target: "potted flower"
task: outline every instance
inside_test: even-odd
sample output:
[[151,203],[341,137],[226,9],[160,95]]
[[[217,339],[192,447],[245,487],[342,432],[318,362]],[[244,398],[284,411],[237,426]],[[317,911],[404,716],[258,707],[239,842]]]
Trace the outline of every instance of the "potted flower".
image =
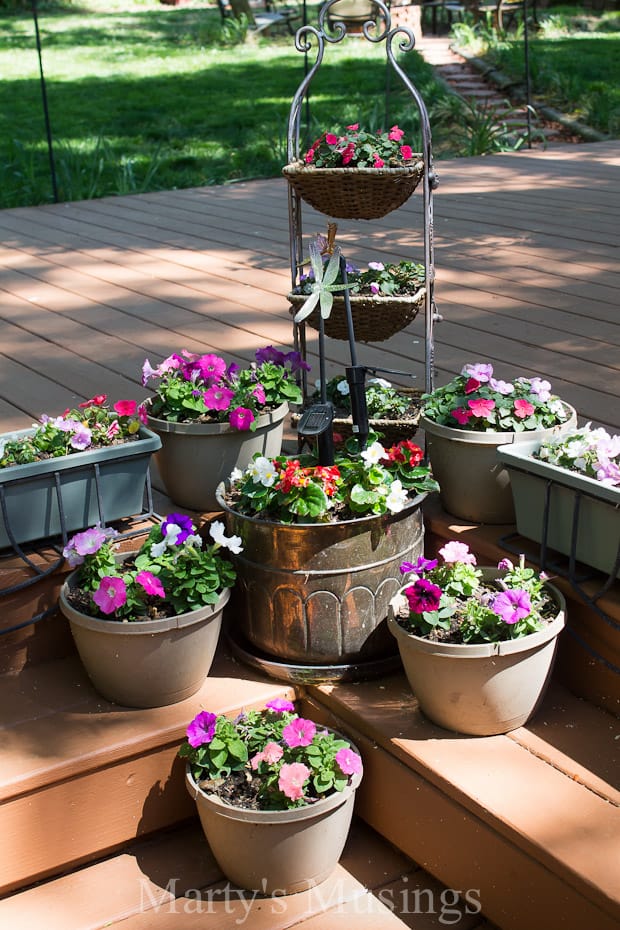
[[154,369],[147,359],[143,367],[143,384],[157,383],[156,393],[144,404],[149,427],[161,437],[162,448],[155,458],[167,493],[176,504],[198,511],[216,510],[215,488],[235,468],[244,468],[256,452],[266,455],[279,455],[282,443],[283,423],[291,403],[301,402],[301,390],[295,379],[297,371],[310,368],[297,351],[285,353],[271,346],[256,351],[256,361],[244,370],[214,354],[199,355],[185,351],[171,355]]
[[422,156],[414,153],[404,138],[405,132],[396,125],[387,130],[373,133],[363,129],[356,122],[342,130],[325,131],[315,140],[302,159],[292,162],[282,169],[289,183],[303,200],[324,214],[337,218],[356,219],[371,219],[383,217],[406,202],[414,191],[422,176],[424,168]]
[[387,449],[371,437],[368,448],[357,454],[357,440],[348,440],[332,466],[319,465],[314,455],[269,458],[257,456],[243,473],[233,473],[229,486],[218,490],[218,501],[225,514],[228,530],[242,538],[245,553],[234,557],[239,580],[235,593],[236,608],[230,630],[262,653],[283,662],[313,669],[317,680],[323,680],[339,668],[349,672],[351,666],[372,667],[395,652],[385,622],[389,600],[401,583],[398,568],[402,559],[421,555],[423,532],[421,505],[427,493],[437,487],[423,461],[423,451],[408,439]]
[[517,529],[520,534],[557,550],[609,575],[613,573],[620,575],[618,556],[620,545],[620,436],[611,434],[602,428],[594,429],[588,424],[582,427],[542,442],[536,439],[513,446],[499,446],[498,458],[509,470],[516,514]]
[[208,675],[219,636],[222,613],[235,580],[235,569],[219,550],[223,547],[239,553],[242,541],[226,537],[222,522],[215,522],[208,528],[212,543],[206,546],[190,518],[182,514],[171,514],[153,528],[137,552],[116,553],[113,530],[95,526],[71,538],[62,552],[73,569],[60,592],[60,609],[68,619],[80,658],[95,688],[110,701],[132,707],[153,707],[176,703],[197,692]]
[[388,628],[396,638],[407,678],[424,714],[442,727],[470,735],[490,735],[507,732],[524,724],[534,713],[543,694],[551,672],[558,636],[564,626],[565,603],[562,594],[541,575],[526,567],[522,555],[518,566],[503,558],[497,567],[476,567],[476,558],[465,543],[450,540],[439,552],[440,559],[419,559],[414,563],[403,563],[401,570],[410,579],[392,601]]
[[564,432],[576,425],[576,415],[573,408],[552,394],[549,382],[537,377],[518,377],[509,382],[494,377],[493,366],[488,363],[466,364],[460,374],[447,384],[422,397],[423,408],[420,424],[426,435],[426,448],[434,475],[439,482],[441,500],[446,512],[465,520],[492,524],[513,523],[515,519],[509,476],[497,459],[497,446],[532,439],[541,439]]
[[340,735],[296,714],[293,704],[280,698],[268,702],[263,710],[248,710],[233,720],[203,710],[191,722],[179,754],[187,761],[186,783],[191,796],[196,800],[199,816],[210,847],[223,873],[236,886],[266,894],[292,894],[313,886],[326,879],[335,868],[345,844],[353,811],[354,795],[362,777],[362,760],[354,745]]
[[[366,401],[370,427],[385,446],[390,446],[415,435],[418,425],[421,404],[420,399],[421,391],[400,387],[396,388],[386,379],[375,377],[366,380]],[[343,442],[352,436],[351,404],[349,384],[344,374],[333,376],[326,384],[326,397],[334,405],[335,413],[333,421],[334,437],[337,442]],[[311,400],[320,400],[320,382],[317,382]],[[293,426],[298,421],[298,415],[293,415],[292,420]]]
[[105,523],[142,512],[145,485],[151,454],[160,447],[160,439],[144,426],[135,400],[119,400],[110,408],[105,394],[100,394],[57,416],[42,415],[38,423],[31,428],[0,435],[0,494],[4,505],[0,512],[0,548],[71,532],[98,520]]
[[[350,263],[346,263],[347,282],[351,311],[356,339],[368,342],[384,341],[403,329],[413,321],[424,302],[425,293],[425,273],[423,264],[407,261],[387,263],[372,261],[364,271]],[[340,253],[325,237],[319,235],[312,238],[309,245],[310,267],[307,272],[300,275],[299,282],[288,295],[297,322],[304,320],[316,330],[320,324],[318,303],[326,265],[335,251],[339,259]],[[333,302],[329,315],[324,318],[325,334],[332,338],[345,340],[349,338],[342,294],[342,274],[338,266],[333,283],[329,287],[333,295]]]

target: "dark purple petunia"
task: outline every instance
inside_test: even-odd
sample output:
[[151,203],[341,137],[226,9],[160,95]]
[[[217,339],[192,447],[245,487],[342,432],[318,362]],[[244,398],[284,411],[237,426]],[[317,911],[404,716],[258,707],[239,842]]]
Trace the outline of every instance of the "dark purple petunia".
[[187,729],[187,740],[194,749],[206,743],[210,743],[213,738],[215,731],[217,719],[216,715],[206,711],[201,712],[192,720]]
[[435,611],[439,608],[442,592],[440,587],[423,578],[418,578],[415,583],[405,589],[404,593],[407,598],[411,612],[418,614]]

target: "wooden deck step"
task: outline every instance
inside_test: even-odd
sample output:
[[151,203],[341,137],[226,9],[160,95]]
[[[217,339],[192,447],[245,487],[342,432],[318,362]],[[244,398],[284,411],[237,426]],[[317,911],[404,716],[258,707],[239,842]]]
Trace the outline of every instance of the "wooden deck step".
[[312,686],[304,707],[306,713],[347,733],[358,745],[364,757],[365,777],[359,791],[359,814],[382,835],[450,888],[475,889],[486,917],[506,930],[546,930],[550,928],[612,930],[620,925],[620,838],[619,783],[620,724],[617,719],[554,684],[533,722],[507,735],[471,738],[452,733],[432,724],[422,715],[403,675],[397,675],[375,682]]
[[0,833],[4,838],[0,860],[0,892],[8,891],[108,853],[134,839],[179,822],[193,814],[194,806],[185,789],[182,764],[176,755],[189,721],[201,708],[234,715],[242,709],[262,705],[274,696],[294,697],[292,688],[264,679],[232,661],[223,652],[218,655],[205,686],[190,699],[169,707],[143,710],[129,709],[108,703],[93,690],[76,656],[25,669],[18,675],[0,676],[0,717],[2,728],[2,765],[0,769]]
[[15,930],[28,930],[39,925],[48,930],[96,930],[104,927],[122,930],[203,928],[207,930],[225,930],[245,925],[255,930],[282,930],[293,925],[301,930],[351,930],[390,930],[441,927],[443,920],[458,921],[459,930],[493,930],[479,914],[479,906],[473,901],[455,906],[453,894],[359,820],[355,819],[340,863],[333,875],[323,884],[300,894],[268,898],[231,887],[223,877],[204,838],[196,818],[188,824],[128,846],[118,854],[0,901],[0,925]]

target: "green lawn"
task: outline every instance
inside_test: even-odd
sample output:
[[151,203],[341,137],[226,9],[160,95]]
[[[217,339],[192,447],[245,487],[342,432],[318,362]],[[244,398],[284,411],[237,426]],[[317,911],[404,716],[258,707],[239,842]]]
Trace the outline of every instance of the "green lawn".
[[[272,38],[247,37],[243,44],[225,45],[232,38],[222,31],[218,10],[199,2],[177,8],[134,0],[105,9],[90,0],[83,8],[41,13],[39,23],[61,201],[118,193],[224,183],[231,180],[278,175],[286,159],[286,132],[290,102],[304,74],[304,58],[288,34]],[[0,207],[46,202],[51,199],[47,148],[32,17],[24,14],[3,15],[0,45]],[[385,50],[366,42],[348,41],[330,49],[312,87],[310,135],[323,128],[359,121],[375,128],[385,125]],[[416,114],[409,96],[401,92],[390,94],[388,118],[415,134]],[[414,53],[404,57],[427,101],[444,95],[434,84],[431,69]]]

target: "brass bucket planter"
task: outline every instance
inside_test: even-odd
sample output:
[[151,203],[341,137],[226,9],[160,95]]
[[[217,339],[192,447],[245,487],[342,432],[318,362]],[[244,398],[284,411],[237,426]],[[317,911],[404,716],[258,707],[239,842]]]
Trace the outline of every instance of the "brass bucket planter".
[[[239,632],[250,645],[271,658],[314,668],[316,681],[330,678],[329,666],[379,662],[395,655],[395,644],[387,628],[388,603],[403,584],[399,566],[403,560],[414,560],[423,553],[423,527],[421,505],[426,495],[418,495],[402,513],[371,516],[326,524],[283,524],[241,515],[227,506],[222,494],[218,491],[218,502],[225,515],[228,531],[243,538],[243,552],[234,558],[237,576],[230,615],[235,634]],[[320,675],[320,667],[325,667],[325,678]]]

